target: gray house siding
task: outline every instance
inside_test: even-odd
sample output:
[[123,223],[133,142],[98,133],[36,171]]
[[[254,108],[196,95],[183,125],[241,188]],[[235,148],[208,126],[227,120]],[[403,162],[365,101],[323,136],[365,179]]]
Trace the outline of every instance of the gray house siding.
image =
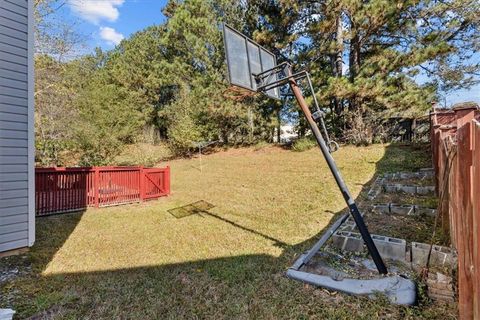
[[33,245],[35,232],[34,227],[34,146],[33,142],[34,134],[33,124],[34,120],[33,101],[33,21],[32,10],[33,0],[0,0],[0,252],[8,251]]

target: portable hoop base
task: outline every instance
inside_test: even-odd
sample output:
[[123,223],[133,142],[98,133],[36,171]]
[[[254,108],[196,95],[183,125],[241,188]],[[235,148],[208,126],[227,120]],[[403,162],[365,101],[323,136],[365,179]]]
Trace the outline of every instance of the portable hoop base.
[[399,276],[394,276],[367,280],[351,279],[335,280],[330,277],[291,269],[285,274],[290,278],[304,282],[313,285],[358,296],[366,296],[373,299],[378,294],[382,294],[386,296],[391,303],[401,305],[414,305],[416,302],[416,286],[413,281]]

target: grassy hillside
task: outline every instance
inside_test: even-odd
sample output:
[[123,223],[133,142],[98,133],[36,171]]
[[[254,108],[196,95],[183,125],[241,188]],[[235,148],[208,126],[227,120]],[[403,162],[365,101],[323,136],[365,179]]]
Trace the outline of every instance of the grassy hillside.
[[[21,317],[35,315],[46,318],[133,319],[167,319],[190,318],[241,319],[316,318],[320,319],[385,318],[419,318],[454,317],[451,306],[435,305],[423,299],[418,307],[408,308],[394,307],[381,300],[371,301],[311,287],[286,278],[284,272],[301,252],[309,248],[335,215],[346,207],[319,151],[294,152],[272,147],[265,148],[235,149],[195,159],[169,161],[172,173],[172,196],[148,203],[107,208],[37,219],[37,243],[27,256],[0,260],[4,268],[11,264],[21,264],[19,275],[1,284],[0,307],[14,307]],[[424,149],[376,145],[368,147],[343,147],[334,155],[351,191],[357,196],[380,171],[411,170],[430,165]],[[215,206],[207,212],[177,219],[166,211],[201,199]]]

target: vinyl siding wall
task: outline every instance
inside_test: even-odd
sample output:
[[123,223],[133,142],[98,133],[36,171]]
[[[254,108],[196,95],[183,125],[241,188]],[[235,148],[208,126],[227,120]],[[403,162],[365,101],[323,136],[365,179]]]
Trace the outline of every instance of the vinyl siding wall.
[[32,3],[25,0],[0,0],[0,252],[16,249],[33,245],[34,239],[34,203],[33,120],[33,58]]

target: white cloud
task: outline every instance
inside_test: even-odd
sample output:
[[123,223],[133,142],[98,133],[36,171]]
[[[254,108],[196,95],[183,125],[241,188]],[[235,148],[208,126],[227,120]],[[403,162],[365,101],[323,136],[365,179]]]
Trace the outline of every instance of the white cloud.
[[100,37],[108,43],[108,44],[115,45],[119,44],[124,38],[124,36],[120,33],[119,33],[114,29],[110,27],[100,27]]
[[86,20],[95,24],[98,24],[100,21],[105,20],[112,22],[116,21],[119,16],[119,12],[118,7],[124,3],[124,0],[69,0],[69,4],[73,12],[74,12],[82,18]]

